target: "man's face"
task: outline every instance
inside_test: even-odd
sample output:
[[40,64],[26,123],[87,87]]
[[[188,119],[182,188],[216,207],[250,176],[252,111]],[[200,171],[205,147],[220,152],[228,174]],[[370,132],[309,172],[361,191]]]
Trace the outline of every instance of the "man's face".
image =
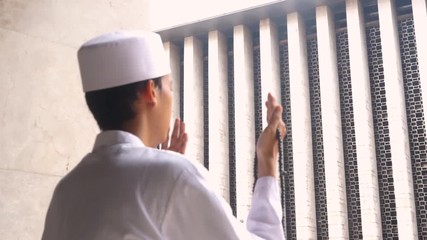
[[156,88],[158,98],[156,114],[157,128],[158,133],[161,138],[159,143],[163,142],[167,137],[172,112],[173,96],[172,83],[172,79],[170,75],[167,75],[161,78],[162,84],[162,88]]

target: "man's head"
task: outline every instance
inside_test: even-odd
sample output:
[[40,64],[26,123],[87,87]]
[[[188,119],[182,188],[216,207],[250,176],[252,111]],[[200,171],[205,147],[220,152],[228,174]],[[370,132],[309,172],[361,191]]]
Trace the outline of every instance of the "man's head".
[[159,35],[149,32],[123,31],[102,35],[87,42],[78,50],[78,56],[81,75],[87,103],[101,130],[126,130],[140,137],[147,145],[156,145],[163,141],[166,137],[172,110],[172,92],[169,61],[166,55]]

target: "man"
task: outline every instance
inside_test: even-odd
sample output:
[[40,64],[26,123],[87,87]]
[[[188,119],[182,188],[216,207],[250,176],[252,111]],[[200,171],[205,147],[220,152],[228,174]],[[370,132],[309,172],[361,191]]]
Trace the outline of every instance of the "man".
[[[102,35],[87,42],[79,49],[78,56],[83,87],[88,105],[102,132],[97,136],[93,150],[68,174],[60,181],[55,190],[47,215],[42,240],[63,240],[168,239],[284,239],[279,192],[276,179],[278,147],[275,135],[278,128],[283,136],[287,133],[281,117],[282,109],[270,94],[266,104],[268,125],[259,138],[257,146],[259,179],[257,181],[253,196],[253,203],[247,221],[247,230],[241,227],[232,214],[229,205],[214,192],[204,167],[191,161],[181,154],[185,151],[187,139],[184,124],[176,119],[171,139],[171,146],[166,145],[172,108],[172,82],[168,60],[159,35],[149,32],[136,32],[125,31]],[[164,149],[160,150],[155,148],[162,143]]]

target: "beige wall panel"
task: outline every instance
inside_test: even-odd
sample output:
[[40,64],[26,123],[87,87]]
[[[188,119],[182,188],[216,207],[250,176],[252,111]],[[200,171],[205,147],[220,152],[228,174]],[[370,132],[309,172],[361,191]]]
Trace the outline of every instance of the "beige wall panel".
[[79,161],[92,147],[93,141],[98,129],[95,122],[86,106],[79,76],[75,49],[28,36],[18,33],[0,29],[0,51],[4,57],[0,57],[0,78],[4,87],[0,88],[0,120],[0,149],[1,155],[0,168],[58,175],[63,175]]
[[149,0],[131,0],[127,1],[115,0],[99,0],[95,1],[79,0],[70,1],[64,0],[53,1],[49,0],[2,0],[0,3],[0,28],[11,30],[36,38],[46,39],[54,43],[58,43],[78,48],[83,40],[89,39],[98,34],[119,29],[149,29],[149,17],[148,8]]
[[32,1],[22,0],[0,0],[0,7],[0,107],[0,235],[2,240],[29,239],[40,239],[44,220],[50,198],[57,181],[78,163],[85,154],[91,150],[98,129],[94,120],[86,106],[82,90],[77,62],[77,49],[85,41],[101,33],[121,29],[149,29],[148,0],[112,1],[103,0],[93,1],[78,0],[74,1],[62,0],[55,1],[43,0]]
[[0,170],[0,235],[2,240],[26,240],[41,239],[44,224],[44,220],[46,213],[46,207],[49,203],[55,184],[60,178],[55,176],[51,176],[6,170]]

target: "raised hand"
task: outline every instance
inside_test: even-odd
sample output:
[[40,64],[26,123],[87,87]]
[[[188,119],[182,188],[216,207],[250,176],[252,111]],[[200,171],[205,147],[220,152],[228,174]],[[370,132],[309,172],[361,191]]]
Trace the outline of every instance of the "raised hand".
[[169,132],[167,139],[160,145],[161,149],[173,151],[183,154],[185,154],[187,144],[188,140],[188,136],[186,132],[185,131],[185,123],[178,118],[175,121],[173,129],[172,134],[169,139]]
[[259,137],[257,143],[258,170],[258,177],[268,176],[272,176],[277,177],[278,167],[278,142],[276,136],[276,130],[279,130],[282,138],[286,137],[286,126],[282,119],[282,113],[283,109],[281,105],[277,103],[274,97],[269,93],[267,102],[265,104],[267,108],[267,122],[268,124]]

